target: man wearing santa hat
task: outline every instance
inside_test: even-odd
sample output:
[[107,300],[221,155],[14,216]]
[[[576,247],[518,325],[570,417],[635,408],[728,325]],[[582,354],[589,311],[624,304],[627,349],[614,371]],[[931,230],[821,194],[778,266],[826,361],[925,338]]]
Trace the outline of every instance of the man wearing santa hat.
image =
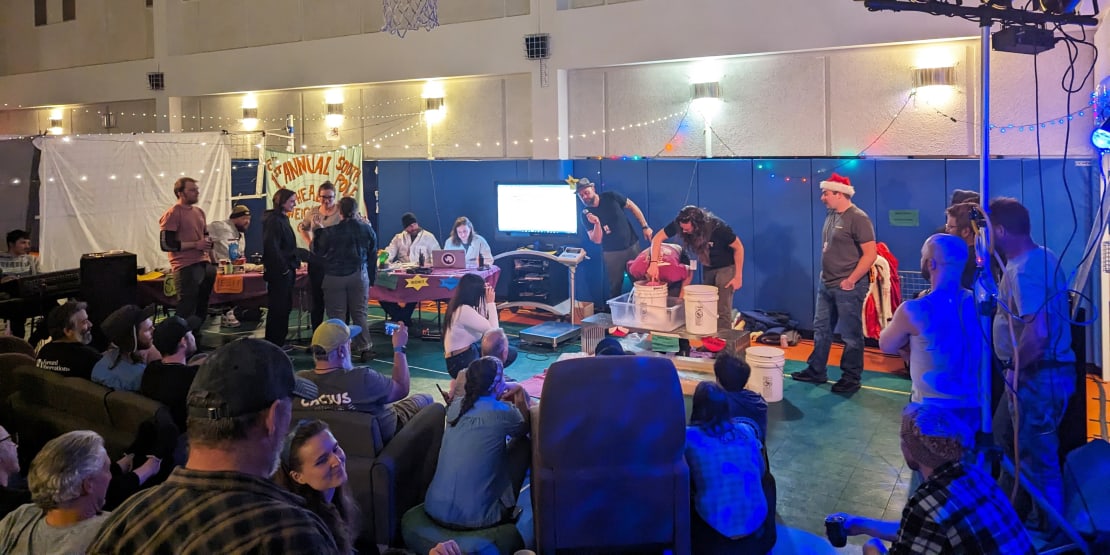
[[869,271],[876,258],[876,247],[874,230],[868,215],[851,202],[855,191],[847,177],[833,173],[828,179],[820,183],[822,201],[828,209],[822,232],[821,274],[814,319],[814,348],[807,362],[807,368],[791,375],[795,380],[818,384],[827,383],[827,363],[833,335],[839,321],[844,348],[840,363],[842,376],[832,387],[832,391],[839,393],[852,393],[860,388],[864,343],[862,317],[863,305],[869,289]]

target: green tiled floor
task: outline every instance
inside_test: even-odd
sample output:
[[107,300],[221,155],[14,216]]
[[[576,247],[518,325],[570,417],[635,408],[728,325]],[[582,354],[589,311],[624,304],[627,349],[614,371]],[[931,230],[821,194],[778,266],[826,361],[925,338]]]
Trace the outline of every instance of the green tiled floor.
[[[900,376],[865,371],[863,379],[864,388],[850,396],[831,393],[829,384],[817,386],[785,378],[783,401],[770,404],[768,446],[772,470],[777,479],[779,495],[777,510],[781,524],[824,536],[823,520],[828,513],[842,511],[871,517],[898,520],[907,495],[910,472],[905,466],[899,447],[900,413],[908,399],[909,381]],[[413,332],[408,347],[412,393],[430,393],[438,400],[437,383],[446,389],[449,379],[444,369],[441,341],[420,341]],[[518,361],[505,371],[512,379],[523,380],[540,373],[558,357],[559,352],[540,346],[519,345],[515,335],[521,326],[505,324],[512,342],[521,351]],[[368,364],[385,375],[391,371],[389,338],[382,333],[382,313],[376,308],[371,310],[371,332],[380,355]],[[313,365],[307,354],[300,352],[293,355],[297,369],[309,368]],[[856,537],[839,553],[859,553],[859,547],[866,538]],[[804,363],[787,361],[786,374],[803,369]],[[561,346],[561,352],[579,351],[581,346],[575,341]],[[839,368],[831,367],[831,378],[839,377]],[[305,330],[301,344],[307,344],[308,334]],[[434,320],[426,319],[427,323],[434,328]],[[252,334],[261,337],[261,329]]]

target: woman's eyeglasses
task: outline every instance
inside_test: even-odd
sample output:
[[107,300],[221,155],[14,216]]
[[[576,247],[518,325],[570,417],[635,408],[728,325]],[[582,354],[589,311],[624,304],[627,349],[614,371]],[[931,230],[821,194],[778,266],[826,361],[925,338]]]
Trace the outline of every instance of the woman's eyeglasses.
[[10,440],[14,444],[19,445],[19,438],[18,433],[13,433],[3,438],[0,438],[0,444]]

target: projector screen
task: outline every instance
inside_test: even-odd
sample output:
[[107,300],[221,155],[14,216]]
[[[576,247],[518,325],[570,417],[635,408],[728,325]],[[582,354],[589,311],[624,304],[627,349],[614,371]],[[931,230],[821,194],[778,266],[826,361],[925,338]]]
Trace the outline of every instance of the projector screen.
[[510,235],[533,235],[576,234],[578,226],[578,209],[576,196],[566,183],[555,183],[529,184],[497,183],[497,194],[498,232]]

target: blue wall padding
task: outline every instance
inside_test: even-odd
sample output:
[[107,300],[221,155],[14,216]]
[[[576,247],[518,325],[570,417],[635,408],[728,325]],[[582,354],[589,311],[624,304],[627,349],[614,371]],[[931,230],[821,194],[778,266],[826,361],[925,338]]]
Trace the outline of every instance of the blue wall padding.
[[1047,245],[1059,256],[1068,277],[1081,260],[1091,226],[1093,208],[1089,191],[1093,191],[1096,186],[1097,173],[1089,160],[1074,160],[1046,159],[1039,163],[1035,160],[1023,160],[1022,176],[1022,188],[1026,206],[1043,206],[1043,210],[1030,210],[1031,236],[1036,243]]
[[[768,310],[787,311],[800,322],[813,322],[815,282],[813,267],[813,229],[812,204],[817,201],[813,184],[809,180],[811,169],[811,159],[786,159],[766,160],[756,159],[752,171],[753,236],[747,243],[744,288],[754,295],[755,307]],[[711,198],[703,194],[702,200]]]
[[[379,163],[380,234],[385,242],[400,229],[399,215],[410,210],[442,240],[456,216],[468,215],[498,253],[521,245],[496,238],[495,181],[562,181],[570,174],[600,183],[599,191],[618,190],[639,205],[655,230],[667,223],[685,202],[707,207],[734,227],[746,248],[744,286],[734,300],[736,307],[788,311],[806,328],[811,328],[820,255],[820,230],[826,211],[819,199],[819,182],[834,172],[850,177],[857,192],[855,202],[873,218],[878,240],[887,243],[903,270],[919,271],[920,247],[925,238],[943,227],[948,200],[954,188],[978,189],[978,160],[801,158],[797,159],[661,160],[584,159],[571,161],[384,161]],[[1062,186],[1065,168],[1080,223],[1073,242],[1063,257],[1069,273],[1078,262],[1090,227],[1096,172],[1087,161],[1044,160],[1045,209],[1052,215],[1042,228],[1039,173],[1036,160],[992,160],[991,167],[992,196],[1015,196],[1031,209],[1035,238],[1047,237],[1047,245],[1060,253],[1072,232],[1070,204]],[[604,282],[600,249],[588,241],[583,229],[577,236],[561,243],[583,245],[591,258],[580,267],[576,281],[579,299],[605,303]],[[890,210],[918,210],[919,224],[907,227],[891,225]]]
[[[231,179],[232,183],[232,197],[254,195],[256,191],[257,160],[235,159],[232,163]],[[262,199],[244,199],[233,201],[233,204],[242,204],[248,207],[251,212],[251,224],[246,233],[246,255],[262,252],[262,214],[270,203]],[[231,214],[207,214],[209,221],[215,221],[227,218]]]
[[[749,264],[753,259],[753,252],[758,246],[754,240],[755,232],[755,210],[753,189],[752,164],[751,160],[704,160],[697,163],[698,183],[690,197],[689,203],[709,207],[712,212],[730,224],[745,248],[745,264],[743,286],[734,298],[734,305],[738,307],[755,307],[756,289],[754,279],[760,269]],[[679,188],[687,187],[688,183],[680,183]],[[801,296],[805,296],[805,291],[800,291]]]
[[[920,249],[924,239],[938,230],[943,230],[945,219],[944,211],[948,204],[945,182],[945,160],[882,160],[876,162],[875,177],[879,193],[876,212],[871,214],[878,240],[884,242],[899,261],[899,269],[920,269]],[[892,224],[890,214],[892,210],[918,210],[919,226],[903,227]]]

